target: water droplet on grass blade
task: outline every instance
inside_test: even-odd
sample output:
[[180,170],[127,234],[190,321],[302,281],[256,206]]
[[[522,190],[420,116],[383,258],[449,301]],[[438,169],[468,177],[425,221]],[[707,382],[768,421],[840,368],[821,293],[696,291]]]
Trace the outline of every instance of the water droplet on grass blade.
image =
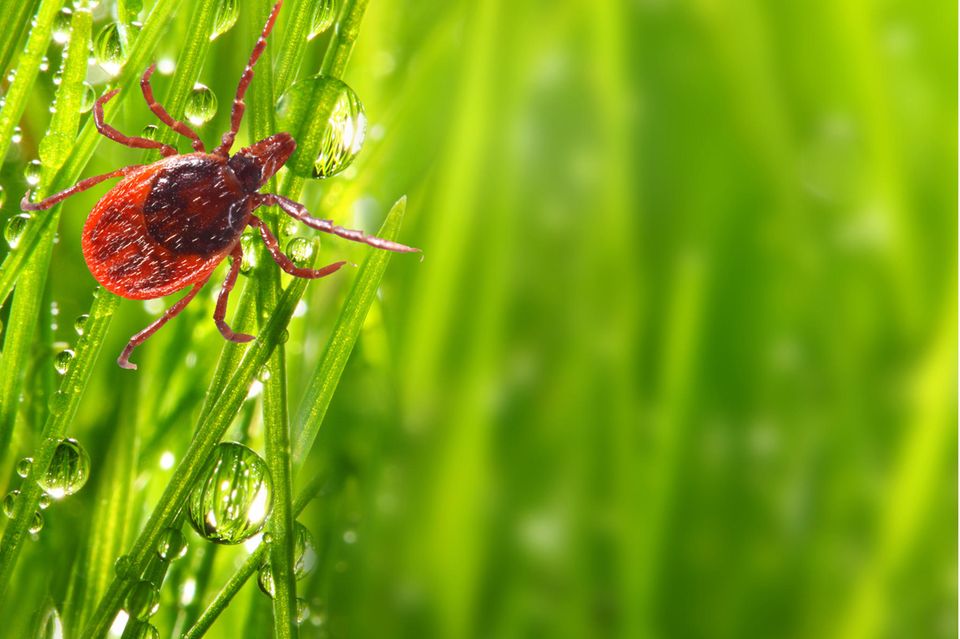
[[31,534],[35,534],[39,533],[42,529],[44,524],[44,520],[42,515],[38,510],[32,517],[28,526],[28,530]]
[[293,237],[288,242],[286,248],[286,254],[299,266],[304,266],[312,258],[314,248],[313,244],[309,239],[300,237]]
[[75,353],[72,349],[66,348],[61,351],[54,356],[54,365],[56,372],[62,375],[69,371],[70,362],[75,358]]
[[128,578],[133,576],[133,561],[129,555],[120,555],[115,562],[114,566],[117,576],[122,579]]
[[157,553],[160,558],[166,561],[171,561],[183,557],[187,551],[187,546],[185,538],[181,531],[175,528],[167,528],[161,535],[157,549]]
[[96,36],[93,46],[94,55],[97,62],[106,73],[111,76],[117,76],[126,60],[126,54],[120,30],[121,26],[114,22],[104,26]]
[[21,491],[15,489],[10,491],[4,496],[2,506],[4,514],[9,518],[13,518],[16,505],[20,492]]
[[[134,619],[132,619],[128,622],[133,625],[132,627],[132,639],[159,639],[160,637],[159,632],[152,624]],[[123,635],[127,635],[125,631]]]
[[310,607],[306,600],[302,598],[296,598],[296,620],[298,624],[302,624],[309,616],[310,612]]
[[59,499],[65,496],[71,495],[80,490],[88,480],[90,471],[90,459],[88,454],[76,440],[68,438],[63,440],[58,444],[46,473],[38,482],[41,488],[53,499]]
[[277,106],[279,130],[290,132],[298,142],[298,147],[286,165],[296,174],[302,177],[327,178],[340,172],[351,164],[362,147],[366,126],[366,117],[360,100],[349,86],[335,78],[317,75],[297,82],[280,99]]
[[196,126],[201,126],[210,120],[216,114],[218,103],[215,94],[206,86],[200,83],[196,83],[193,88],[187,99],[184,111],[185,115],[190,122]]
[[14,126],[11,137],[11,142],[14,144],[19,144],[22,140],[22,130],[20,126]]
[[159,134],[159,127],[156,125],[150,124],[146,125],[142,131],[141,136],[149,140],[156,140]]
[[272,482],[266,462],[252,450],[241,444],[233,442],[224,442],[216,447],[202,474],[198,484],[191,493],[188,500],[189,521],[198,534],[212,542],[224,544],[237,544],[260,531],[265,523],[272,507],[271,494]]
[[145,621],[155,614],[159,608],[159,592],[152,582],[141,580],[131,588],[127,596],[125,608],[131,616],[142,621]]
[[9,218],[4,228],[4,237],[8,245],[12,249],[17,248],[31,218],[30,214],[20,213]]
[[35,159],[27,164],[24,170],[24,174],[27,184],[31,186],[35,186],[39,183],[41,174],[42,165],[39,159]]
[[54,20],[52,38],[55,43],[61,45],[66,44],[69,40],[71,28],[72,11],[68,8],[63,8],[58,14]]
[[41,509],[47,509],[52,502],[51,498],[46,493],[42,493],[39,498],[39,505]]
[[85,326],[89,318],[89,314],[84,313],[77,317],[74,323],[74,328],[77,334],[80,336],[84,335]]
[[312,17],[310,28],[307,39],[312,40],[326,31],[333,23],[336,17],[337,11],[337,2],[334,0],[317,0]]
[[211,41],[230,30],[237,21],[239,10],[238,0],[220,0],[214,20],[212,31],[210,37]]
[[80,111],[81,114],[89,112],[93,107],[97,97],[96,92],[92,85],[84,81],[83,86],[83,91],[81,96]]
[[33,459],[29,457],[25,457],[18,461],[15,468],[17,473],[21,478],[25,478],[28,476],[33,463]]
[[[317,564],[317,556],[315,542],[308,529],[299,522],[295,522],[294,531],[294,576],[296,580],[301,580],[311,573]],[[275,592],[271,565],[268,559],[261,567],[258,574],[258,585],[263,592],[272,598]]]
[[64,634],[63,625],[58,612],[52,605],[43,616],[34,639],[64,639]]

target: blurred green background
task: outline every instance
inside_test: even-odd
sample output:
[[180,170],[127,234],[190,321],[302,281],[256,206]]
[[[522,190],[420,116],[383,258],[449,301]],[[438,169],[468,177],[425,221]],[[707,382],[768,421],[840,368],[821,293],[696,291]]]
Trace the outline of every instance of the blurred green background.
[[[309,185],[301,201],[345,224],[373,231],[398,196],[410,197],[401,240],[424,249],[425,260],[395,256],[308,465],[329,472],[329,485],[301,518],[317,538],[320,566],[300,587],[313,611],[301,630],[303,637],[957,637],[957,6],[947,0],[671,0],[371,1],[345,79],[359,94],[370,122],[365,148],[346,174]],[[130,335],[150,320],[143,303],[124,301],[72,432],[94,457],[94,475],[85,491],[46,512],[47,526],[21,557],[16,587],[0,609],[24,629],[31,613],[65,596],[71,562],[82,555],[97,502],[97,481],[111,456],[134,453],[129,542],[171,474],[158,466],[162,451],[183,454],[221,340],[209,318],[216,288],[138,352],[140,373],[123,372],[112,361]],[[80,256],[79,229],[103,187],[66,204],[48,286],[59,313],[49,340],[71,342],[73,318],[88,309],[94,284]],[[292,407],[305,387],[353,274],[311,283],[288,345]],[[219,96],[220,110],[200,132],[210,142],[226,127],[229,99],[257,28],[241,6],[239,25],[214,42],[200,78]],[[16,213],[24,164],[35,157],[54,88],[50,72],[39,78],[22,123],[24,138],[3,164],[4,217]],[[251,583],[207,636],[239,637],[270,613],[266,598]],[[173,628],[184,583],[206,549],[192,536],[190,558],[162,591],[161,633]],[[41,421],[23,414],[0,481],[4,491],[15,484],[13,460],[30,453]],[[142,154],[105,141],[85,176],[140,160]],[[138,96],[129,96],[114,125],[132,133],[152,121]],[[209,588],[217,590],[246,553],[241,547],[218,549]],[[184,4],[159,55],[175,59],[189,15]],[[321,259],[362,258],[364,249],[324,237]],[[261,436],[255,398],[237,426],[257,449]],[[300,74],[319,67],[324,37],[311,43]],[[47,368],[32,372],[27,391],[50,383]],[[109,0],[96,11],[98,30],[114,6]],[[170,79],[156,76],[160,96]],[[278,42],[290,16],[281,14]]]

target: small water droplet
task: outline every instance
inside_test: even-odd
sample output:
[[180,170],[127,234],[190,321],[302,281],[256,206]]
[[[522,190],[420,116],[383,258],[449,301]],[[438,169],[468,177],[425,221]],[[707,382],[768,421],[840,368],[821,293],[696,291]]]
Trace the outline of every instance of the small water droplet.
[[44,614],[34,639],[63,639],[64,635],[63,625],[58,612],[55,607],[50,607]]
[[106,73],[111,76],[117,76],[126,60],[126,53],[119,23],[112,22],[105,25],[96,36],[93,45],[94,56],[97,62]]
[[39,499],[39,505],[41,509],[47,509],[51,505],[52,501],[50,497],[46,493],[42,493]]
[[275,586],[272,574],[272,570],[269,561],[266,561],[261,567],[258,573],[258,585],[263,593],[272,598],[275,596]]
[[84,81],[83,86],[83,92],[81,97],[80,112],[81,114],[89,112],[94,106],[97,96],[96,92],[92,85]]
[[4,228],[4,237],[8,245],[12,249],[17,248],[31,218],[30,214],[24,213],[20,213],[8,219]]
[[53,415],[60,415],[65,411],[69,403],[69,395],[61,390],[59,390],[51,396],[47,406]]
[[29,162],[24,169],[24,174],[27,184],[31,186],[35,186],[39,183],[40,179],[42,166],[40,160],[36,159]]
[[262,536],[262,542],[266,544],[269,544],[273,542],[273,536],[270,532],[265,532]]
[[37,510],[32,517],[28,526],[28,531],[32,534],[36,534],[40,532],[43,527],[44,523],[43,515]]
[[81,489],[88,480],[90,472],[90,459],[88,454],[85,450],[75,439],[68,438],[63,440],[58,444],[46,473],[38,482],[41,488],[51,497],[55,500],[73,494]]
[[337,2],[334,0],[319,0],[315,6],[307,39],[311,40],[328,30],[336,18],[337,10]]
[[157,553],[160,558],[166,561],[171,561],[183,557],[187,551],[186,539],[181,531],[175,528],[168,528],[162,532],[157,548]]
[[290,335],[288,329],[284,329],[278,336],[278,341],[280,344],[284,344],[288,342]]
[[145,580],[141,580],[130,589],[126,601],[125,609],[131,616],[142,621],[145,621],[155,614],[159,608],[159,591],[153,583]]
[[241,444],[233,442],[223,442],[216,447],[201,475],[200,481],[190,494],[188,501],[189,520],[194,529],[203,537],[216,543],[227,544],[237,544],[259,532],[265,523],[272,506],[271,493],[272,482],[266,462],[252,450]]
[[121,555],[115,562],[114,566],[117,576],[122,579],[128,578],[133,576],[134,568],[132,558],[128,555]]
[[267,365],[264,365],[259,372],[257,377],[261,382],[265,382],[270,379],[271,375],[271,371]]
[[69,40],[71,28],[72,11],[68,8],[63,8],[58,14],[54,20],[52,38],[54,42],[60,45],[66,44]]
[[132,620],[128,623],[136,624],[133,628],[132,639],[159,639],[160,637],[159,631],[151,624],[143,621]]
[[314,245],[309,239],[301,237],[293,237],[288,242],[286,248],[286,253],[297,265],[302,266],[308,263],[313,255],[314,249]]
[[47,72],[49,69],[49,60],[47,56],[43,56],[39,64],[39,72]]
[[4,513],[8,518],[13,518],[17,500],[21,491],[15,489],[10,491],[4,496],[2,505]]
[[[326,178],[341,172],[351,164],[360,151],[364,140],[366,125],[366,117],[360,100],[350,87],[338,79],[319,75],[296,82],[281,97],[277,104],[278,126],[280,130],[290,131],[301,144],[287,163],[293,173],[302,177]],[[314,157],[304,157],[303,150],[307,147],[318,148]],[[316,112],[312,115],[306,113],[311,109]],[[300,122],[307,122],[301,130]]]
[[[294,532],[294,576],[296,580],[302,580],[314,570],[317,562],[317,556],[315,542],[308,529],[299,522],[295,522]],[[275,591],[271,565],[268,559],[261,567],[258,573],[258,584],[262,592],[273,598]]]
[[141,136],[149,140],[156,140],[159,135],[159,127],[156,125],[150,124],[146,125],[142,131]]
[[220,0],[218,5],[210,38],[211,41],[230,30],[236,22],[239,14],[239,6],[237,0]]
[[200,83],[196,83],[188,97],[184,110],[184,114],[190,122],[196,126],[201,126],[210,120],[216,113],[218,104],[215,94],[206,86]]
[[75,358],[75,353],[72,349],[66,348],[54,355],[54,369],[61,375],[65,374],[69,369],[70,363]]
[[84,335],[85,326],[89,319],[89,314],[84,313],[77,317],[74,323],[74,328],[77,334],[80,336]]
[[11,137],[11,142],[14,144],[19,144],[22,140],[22,130],[20,126],[14,126]]
[[26,478],[29,474],[33,463],[33,459],[29,457],[25,457],[18,461],[15,468],[18,475],[22,478]]
[[309,604],[305,599],[301,598],[297,598],[296,603],[297,611],[296,609],[297,623],[301,624],[309,617],[310,611]]
[[255,267],[257,262],[256,245],[256,240],[252,234],[246,233],[240,237],[240,243],[243,256],[240,268],[241,274],[248,275]]

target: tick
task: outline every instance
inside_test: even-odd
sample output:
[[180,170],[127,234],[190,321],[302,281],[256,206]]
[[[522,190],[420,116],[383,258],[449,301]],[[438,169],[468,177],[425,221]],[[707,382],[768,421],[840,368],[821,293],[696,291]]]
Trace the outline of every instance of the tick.
[[260,193],[259,189],[284,165],[297,146],[290,134],[278,133],[229,155],[245,111],[244,95],[252,79],[254,66],[265,48],[283,1],[277,0],[241,76],[231,110],[231,129],[222,136],[221,143],[209,154],[197,133],[181,121],[174,120],[154,98],[150,80],[156,65],[146,69],[139,84],[150,109],[164,124],[191,140],[193,153],[179,154],[175,147],[145,138],[124,135],[104,122],[103,105],[117,94],[118,88],[102,95],[94,105],[94,120],[98,131],[107,138],[130,147],[159,150],[164,158],[151,164],[129,166],[81,181],[72,187],[33,204],[28,190],[20,204],[23,211],[43,210],[111,178],[123,177],[95,206],[87,218],[82,233],[83,257],[95,279],[108,290],[127,299],[155,299],[189,287],[189,291],[151,324],[132,337],[117,361],[122,368],[137,369],[129,360],[132,351],[183,310],[207,282],[220,262],[231,257],[231,264],[217,300],[214,315],[216,325],[226,340],[243,343],[255,337],[233,331],[225,321],[228,299],[238,277],[242,259],[240,235],[247,226],[256,228],[275,262],[286,272],[296,277],[319,278],[335,272],[345,264],[343,260],[318,269],[299,268],[280,249],[276,237],[254,212],[258,207],[276,205],[287,214],[314,229],[382,249],[400,252],[418,252],[414,248],[337,226],[331,221],[312,217],[304,205],[276,194]]

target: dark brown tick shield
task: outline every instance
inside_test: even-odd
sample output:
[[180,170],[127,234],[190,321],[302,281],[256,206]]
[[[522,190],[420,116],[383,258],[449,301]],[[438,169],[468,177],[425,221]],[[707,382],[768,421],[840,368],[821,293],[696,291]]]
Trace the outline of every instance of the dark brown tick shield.
[[230,151],[240,126],[245,107],[243,99],[282,4],[280,0],[273,7],[240,80],[231,112],[231,129],[222,136],[221,144],[209,154],[196,132],[180,121],[174,120],[154,98],[150,80],[156,66],[148,67],[141,79],[141,90],[153,114],[176,132],[190,139],[194,153],[180,155],[173,146],[140,137],[126,136],[104,122],[103,105],[117,94],[117,89],[102,95],[94,105],[94,119],[99,133],[128,147],[158,149],[164,157],[153,164],[132,166],[87,179],[38,203],[30,202],[28,191],[21,203],[22,210],[43,210],[114,176],[123,178],[98,202],[84,224],[82,243],[84,258],[95,279],[108,290],[127,299],[154,299],[192,286],[188,292],[147,328],[133,336],[117,361],[122,368],[137,368],[128,359],[133,350],[182,310],[193,299],[225,257],[231,257],[231,265],[217,301],[213,319],[226,340],[248,342],[253,336],[233,332],[225,321],[228,297],[238,277],[242,256],[239,239],[246,226],[256,227],[274,260],[286,272],[297,277],[320,278],[338,270],[345,262],[336,262],[320,269],[299,268],[281,251],[275,237],[254,212],[260,206],[276,206],[309,227],[383,249],[401,252],[417,252],[414,248],[334,225],[331,221],[312,217],[303,205],[279,195],[259,193],[259,189],[285,164],[297,145],[287,133],[278,133],[230,155]]

